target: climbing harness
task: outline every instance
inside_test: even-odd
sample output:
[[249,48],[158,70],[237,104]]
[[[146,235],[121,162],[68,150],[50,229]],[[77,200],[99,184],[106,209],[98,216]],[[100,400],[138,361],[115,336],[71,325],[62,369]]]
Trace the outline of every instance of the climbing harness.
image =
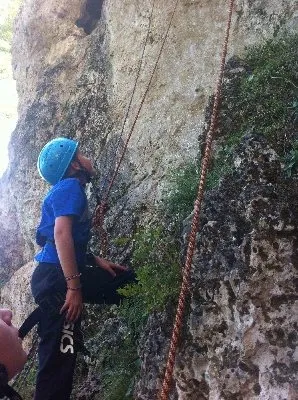
[[36,324],[37,325],[40,319],[41,315],[41,311],[40,307],[37,307],[26,319],[23,323],[19,329],[19,336],[22,341],[33,328]]
[[229,38],[234,0],[229,0],[229,6],[228,17],[224,41],[219,74],[217,82],[209,130],[207,134],[205,151],[201,166],[201,176],[199,182],[198,194],[194,206],[194,213],[190,232],[185,265],[183,269],[183,277],[181,289],[178,301],[178,305],[173,329],[165,372],[161,390],[159,400],[166,400],[169,398],[171,387],[173,371],[178,344],[179,339],[182,326],[182,322],[186,304],[186,297],[189,290],[191,266],[195,248],[196,240],[196,235],[199,229],[200,219],[200,214],[204,193],[206,178],[211,155],[211,147],[218,118],[221,90]]
[[[31,347],[28,355],[27,362],[24,368],[15,378],[12,385],[13,388],[17,387],[18,391],[21,391],[25,384],[27,380],[29,374],[34,364],[36,357],[38,342],[38,337],[37,332],[34,332]],[[41,315],[41,310],[38,306],[26,319],[23,323],[19,330],[19,337],[23,340],[27,335],[38,323]]]
[[[168,36],[170,28],[172,24],[173,18],[175,14],[179,0],[176,0],[165,34],[163,38],[161,46],[155,63],[148,83],[142,98],[138,109],[129,132],[121,154],[118,162],[114,171],[107,190],[100,203],[97,207],[94,214],[93,224],[98,230],[100,235],[101,247],[101,253],[103,257],[106,257],[107,251],[107,233],[103,227],[104,223],[105,214],[107,207],[107,202],[113,185],[120,168],[122,162],[125,154],[137,121],[148,93],[160,59],[163,50],[165,45],[166,40]],[[148,40],[148,35],[146,40]],[[152,11],[153,13],[153,6]],[[153,4],[154,7],[154,1]],[[152,14],[151,17],[152,20]]]

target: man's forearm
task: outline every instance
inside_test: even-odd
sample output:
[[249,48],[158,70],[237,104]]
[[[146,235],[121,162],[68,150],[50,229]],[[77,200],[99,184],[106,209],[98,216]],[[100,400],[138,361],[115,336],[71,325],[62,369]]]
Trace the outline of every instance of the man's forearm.
[[[75,255],[75,251],[74,244],[72,236],[69,232],[63,232],[63,231],[55,234],[55,242],[57,250],[60,263],[65,277],[70,277],[78,274],[79,273]],[[80,283],[79,277],[69,280],[68,285],[70,287],[78,287]]]

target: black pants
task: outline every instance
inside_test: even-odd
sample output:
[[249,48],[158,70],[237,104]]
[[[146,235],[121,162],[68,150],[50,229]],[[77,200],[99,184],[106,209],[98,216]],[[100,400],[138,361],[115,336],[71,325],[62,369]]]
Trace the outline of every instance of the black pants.
[[[82,336],[80,328],[80,320],[73,324],[65,321],[64,315],[60,315],[59,311],[65,300],[66,284],[61,266],[52,264],[41,263],[36,268],[33,274],[31,284],[32,292],[36,302],[41,308],[40,320],[38,330],[40,341],[38,350],[39,366],[36,385],[35,400],[68,400],[71,392],[77,353],[82,344]],[[117,289],[129,283],[135,282],[135,275],[131,270],[119,273],[114,279],[108,272],[97,267],[84,267],[80,268],[82,274],[81,278],[83,299],[84,303],[99,304],[120,304],[121,296],[117,293]]]

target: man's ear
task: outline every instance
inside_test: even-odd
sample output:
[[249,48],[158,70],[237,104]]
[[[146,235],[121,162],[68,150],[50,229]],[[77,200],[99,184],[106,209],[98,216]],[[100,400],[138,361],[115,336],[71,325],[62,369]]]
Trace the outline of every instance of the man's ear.
[[80,162],[79,164],[78,160],[74,159],[70,164],[70,166],[76,173],[76,171],[80,171],[81,169]]

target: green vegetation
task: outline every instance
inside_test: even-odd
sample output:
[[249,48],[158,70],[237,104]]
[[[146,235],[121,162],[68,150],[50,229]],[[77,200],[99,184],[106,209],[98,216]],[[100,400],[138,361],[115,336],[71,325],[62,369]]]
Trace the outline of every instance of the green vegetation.
[[122,339],[122,343],[114,349],[106,348],[106,352],[103,354],[104,358],[104,367],[101,374],[103,393],[102,400],[133,400],[133,391],[135,380],[138,375],[139,365],[139,360],[137,352],[137,345],[133,338],[128,335]]
[[12,73],[11,68],[11,46],[13,34],[13,23],[18,10],[22,1],[23,0],[11,0],[8,2],[0,5],[0,79],[11,77]]
[[119,237],[114,239],[113,240],[113,244],[117,246],[121,247],[125,246],[130,243],[131,239],[130,237]]
[[[233,80],[232,84],[224,84],[220,120],[221,143],[213,156],[206,184],[207,190],[217,186],[219,179],[231,169],[234,149],[246,132],[255,132],[266,136],[275,150],[285,162],[285,168],[287,175],[293,177],[298,175],[298,141],[297,137],[298,105],[298,35],[293,35],[277,40],[272,40],[263,45],[250,49],[241,64],[246,67],[246,72]],[[200,163],[186,165],[185,168],[175,171],[169,178],[169,186],[164,196],[166,212],[178,224],[192,212],[197,190],[200,171]]]
[[4,5],[2,5],[1,10],[1,15],[2,13],[7,16],[0,22],[0,51],[9,52],[10,47],[12,42],[13,32],[13,22],[21,4],[22,0],[11,0],[8,4],[6,9],[4,11]]
[[278,40],[270,40],[264,45],[254,47],[248,51],[244,61],[247,65],[247,72],[233,86],[232,91],[225,87],[223,94],[224,98],[221,111],[222,125],[226,139],[225,143],[229,146],[236,144],[245,133],[252,130],[265,136],[270,140],[272,145],[281,156],[282,150],[288,152],[294,137],[295,127],[297,131],[298,103],[298,50],[297,45],[298,35],[291,35]]
[[[136,271],[138,284],[129,285],[124,288],[119,290],[119,293],[123,295],[128,299],[127,302],[130,303],[129,299],[133,299],[138,309],[138,318],[146,318],[151,312],[163,310],[166,304],[170,301],[174,301],[178,294],[180,278],[179,257],[179,247],[177,242],[169,234],[164,227],[158,226],[143,229],[136,234],[134,238],[134,251],[132,261]],[[130,313],[131,303],[127,308],[125,302],[121,311],[122,315],[127,316],[136,330],[138,325],[142,324],[142,320],[137,321],[134,325],[135,313]]]
[[[114,307],[110,307],[111,311],[105,310],[106,315],[110,314],[110,319],[106,320],[106,324],[101,324],[97,327],[97,331],[89,342],[87,346],[93,350],[93,366],[92,370],[98,382],[97,390],[100,394],[100,399],[105,400],[133,400],[132,393],[139,368],[139,362],[136,342],[131,336],[129,330],[123,322],[117,318],[117,311]],[[86,380],[88,376],[88,370],[83,356],[79,353],[75,375],[75,388],[72,398],[77,399],[77,389],[81,386],[86,387]]]
[[180,281],[179,245],[177,241],[165,227],[161,225],[153,225],[146,228],[140,229],[133,237],[134,248],[132,258],[132,262],[137,278],[137,283],[128,285],[118,291],[125,298],[121,305],[117,308],[117,315],[126,321],[131,336],[137,338],[142,330],[150,313],[164,310],[167,304],[176,300],[179,291]]
[[[194,203],[197,193],[201,169],[199,164],[187,164],[184,169],[178,168],[169,178],[169,186],[164,194],[164,203],[162,207],[174,226],[180,225],[183,220],[193,211]],[[221,148],[218,152],[217,156],[212,160],[206,182],[206,186],[207,190],[211,189],[217,186],[221,177],[225,173],[229,171],[231,167],[232,153],[229,148]]]
[[[106,400],[132,400],[134,385],[139,374],[140,362],[137,349],[140,336],[144,329],[150,313],[164,310],[170,302],[175,304],[180,284],[179,245],[165,227],[160,224],[161,218],[159,223],[140,230],[133,237],[134,248],[132,258],[132,264],[137,276],[137,283],[127,286],[119,291],[125,298],[120,306],[104,307],[96,308],[94,314],[88,322],[87,336],[90,338],[88,347],[92,348],[94,343],[96,350],[96,371],[101,383],[101,399]],[[99,325],[97,321],[106,321],[106,324]],[[81,380],[80,375],[77,380],[77,386]]]
[[166,214],[174,219],[174,223],[178,223],[184,220],[192,211],[197,191],[200,170],[199,166],[191,163],[182,168],[179,168],[172,173],[169,178],[169,183],[164,194],[164,203]]
[[139,360],[137,352],[137,343],[150,313],[164,310],[167,304],[176,300],[180,285],[179,248],[174,238],[167,233],[166,229],[160,226],[154,226],[140,230],[134,237],[134,249],[132,261],[137,275],[137,283],[128,286],[118,291],[126,298],[117,310],[118,316],[124,320],[127,327],[121,346],[115,353],[115,357],[109,357],[109,367],[103,374],[103,381],[106,388],[104,399],[114,400],[127,399],[132,399],[132,391],[136,377],[139,371]]
[[26,365],[24,369],[17,377],[13,385],[14,389],[19,392],[24,400],[30,400],[34,397],[35,385],[38,366],[37,355],[36,353],[33,360],[29,360]]

